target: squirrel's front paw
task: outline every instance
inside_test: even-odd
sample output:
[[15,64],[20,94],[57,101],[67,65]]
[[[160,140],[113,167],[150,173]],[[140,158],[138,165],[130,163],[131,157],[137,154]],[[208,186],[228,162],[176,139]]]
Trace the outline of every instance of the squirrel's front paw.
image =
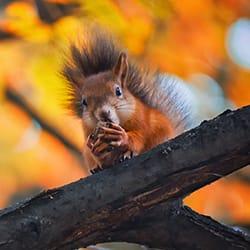
[[113,147],[116,151],[118,151],[122,154],[123,154],[128,151],[129,147],[129,139],[127,134],[125,130],[120,126],[116,124],[112,123],[107,123],[107,125],[99,128],[99,132],[97,136],[102,141],[103,141],[107,142],[109,146]]
[[90,135],[87,140],[87,145],[91,152],[94,158],[97,163],[99,169],[107,168],[108,167],[114,164],[118,156],[116,152],[112,149],[114,149],[114,147],[105,142],[104,142],[99,138],[96,137],[92,135]]
[[88,137],[87,144],[98,164],[99,168],[106,168],[113,165],[119,161],[122,161],[126,159],[130,159],[133,155],[129,150],[128,137],[127,133],[123,128],[116,124],[112,123],[105,123],[98,126],[92,134]]

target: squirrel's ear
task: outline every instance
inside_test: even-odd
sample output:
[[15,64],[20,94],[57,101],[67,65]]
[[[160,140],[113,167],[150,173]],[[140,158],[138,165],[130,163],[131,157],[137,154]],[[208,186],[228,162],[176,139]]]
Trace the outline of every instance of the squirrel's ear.
[[126,53],[122,52],[121,52],[119,56],[118,60],[114,68],[114,73],[118,78],[121,82],[122,86],[125,84],[128,72],[128,62]]

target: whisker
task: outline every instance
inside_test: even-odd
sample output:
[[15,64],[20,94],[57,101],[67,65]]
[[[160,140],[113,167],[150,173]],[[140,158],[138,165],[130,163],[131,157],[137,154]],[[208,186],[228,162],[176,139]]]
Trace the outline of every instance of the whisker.
[[127,113],[132,112],[135,110],[122,109],[120,109],[119,112],[129,112]]
[[123,107],[128,108],[134,109],[133,108],[133,106],[132,105],[124,104],[119,104],[121,105],[116,105],[115,107],[116,109],[121,108],[125,108]]
[[117,110],[123,109],[134,110],[134,108],[132,107],[122,106],[116,107]]

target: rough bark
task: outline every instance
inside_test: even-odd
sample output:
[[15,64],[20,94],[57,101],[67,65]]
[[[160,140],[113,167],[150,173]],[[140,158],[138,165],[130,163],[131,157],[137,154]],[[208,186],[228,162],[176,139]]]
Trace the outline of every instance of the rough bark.
[[[174,202],[167,202],[150,209],[138,217],[131,220],[115,230],[98,236],[100,237],[96,239],[96,242],[112,241],[110,242],[119,241],[134,242],[161,249],[177,249],[194,250],[198,249],[207,250],[218,250],[225,249],[230,250],[245,249],[249,249],[250,238],[242,232],[234,230],[235,229],[223,225],[206,216],[198,214],[187,207],[183,207],[180,203]],[[81,240],[79,240],[75,245],[81,245]]]
[[[72,249],[77,241],[82,247],[94,243],[101,237],[117,230],[131,220],[142,215],[157,204],[167,201],[171,201],[181,198],[197,189],[222,177],[250,163],[250,107],[246,107],[236,111],[228,111],[208,122],[204,122],[198,127],[187,132],[172,140],[161,145],[145,154],[89,177],[63,187],[45,192],[17,206],[4,210],[0,213],[0,249]],[[236,234],[226,230],[226,234],[222,234],[221,241],[232,242],[230,247],[234,247],[234,238],[244,248],[249,246],[249,240],[240,233]],[[222,228],[219,224],[207,223],[206,227],[215,238],[210,237],[215,243]],[[170,248],[179,242],[173,230],[168,235],[172,235]],[[190,221],[203,226],[204,221],[197,216],[197,222],[190,215]],[[191,228],[178,228],[184,235]],[[157,242],[147,242],[152,246],[157,246]],[[166,218],[176,223],[174,219],[170,216]],[[177,209],[176,213],[183,211]]]

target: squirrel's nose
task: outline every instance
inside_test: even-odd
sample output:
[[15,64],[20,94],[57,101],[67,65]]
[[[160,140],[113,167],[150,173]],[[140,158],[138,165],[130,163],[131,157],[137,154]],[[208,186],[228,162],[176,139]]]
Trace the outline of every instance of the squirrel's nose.
[[111,120],[110,117],[110,112],[111,114],[110,110],[103,110],[99,111],[99,113],[97,119],[98,119],[102,121],[109,122]]

